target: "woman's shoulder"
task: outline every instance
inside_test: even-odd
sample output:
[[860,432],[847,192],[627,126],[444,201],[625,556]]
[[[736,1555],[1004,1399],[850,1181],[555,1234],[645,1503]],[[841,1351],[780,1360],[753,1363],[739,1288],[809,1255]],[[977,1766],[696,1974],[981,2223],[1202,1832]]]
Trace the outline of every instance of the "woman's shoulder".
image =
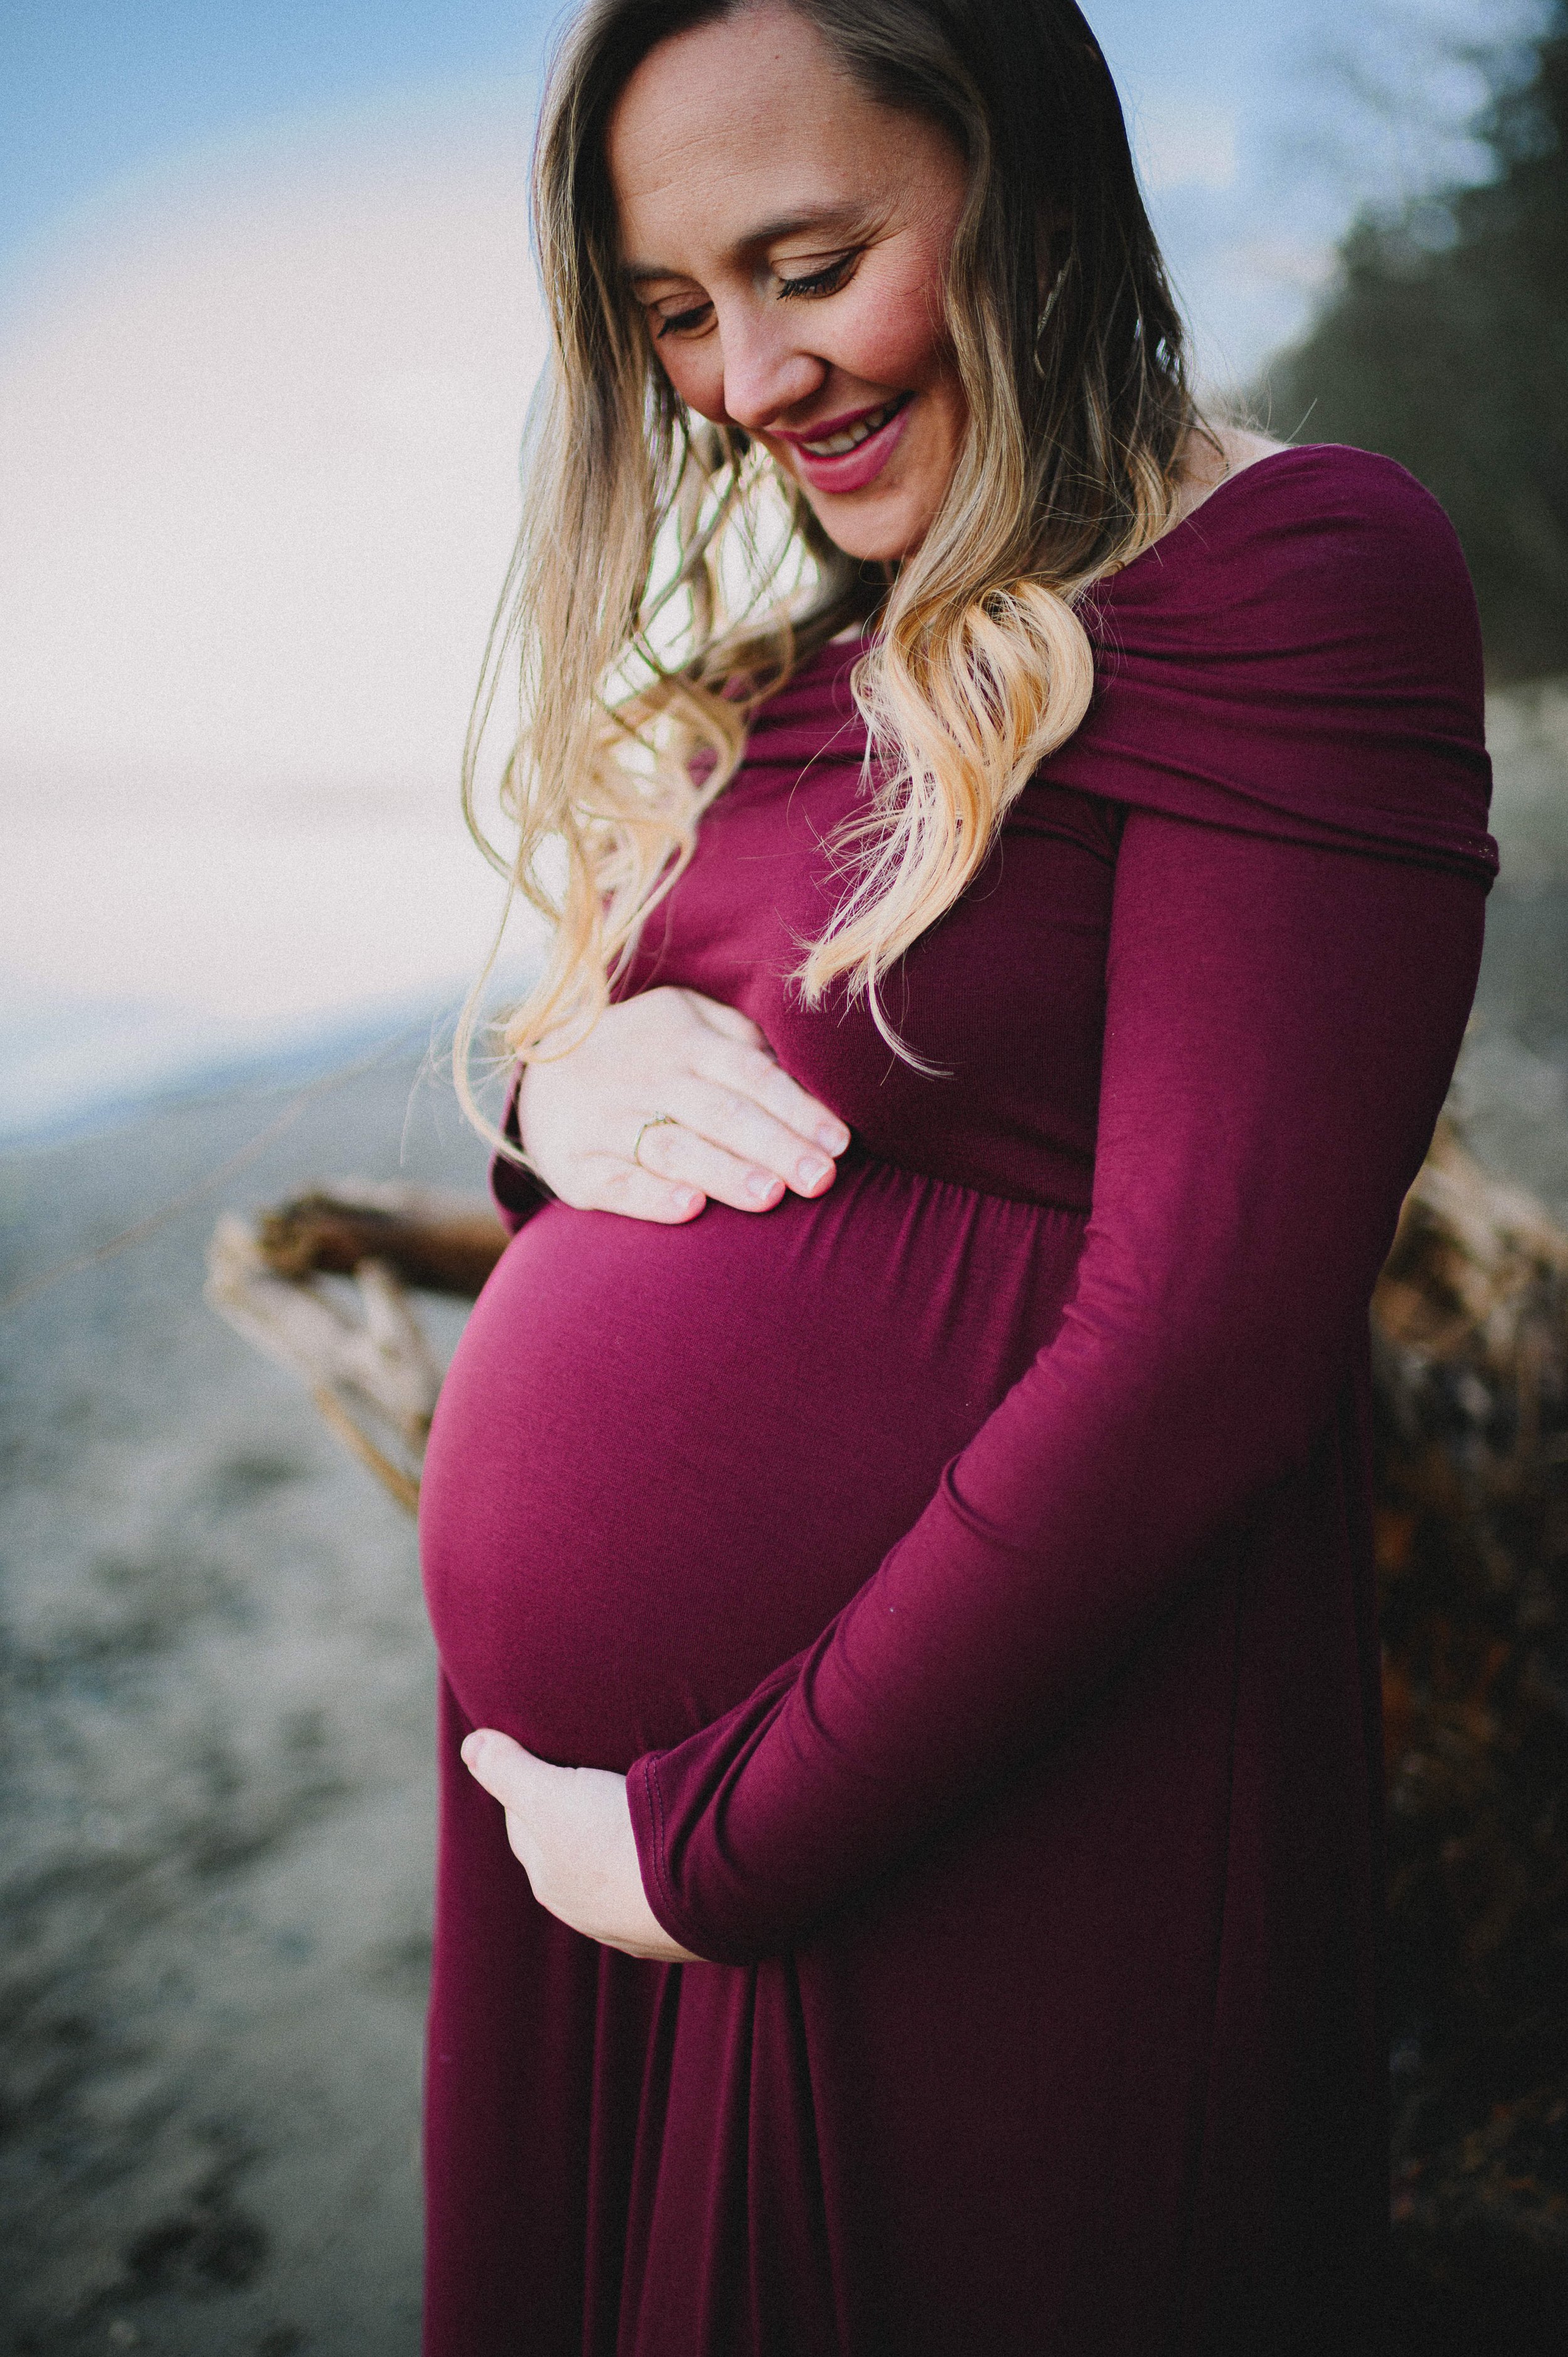
[[1486,830],[1487,791],[1481,642],[1474,599],[1458,543],[1437,501],[1403,468],[1386,457],[1337,445],[1277,448],[1228,475],[1178,524],[1106,585],[1085,616],[1096,639],[1099,692],[1085,725],[1051,767],[1057,780],[1131,806],[1302,840],[1455,866],[1484,879],[1497,864]]
[[1212,580],[1219,571],[1234,577],[1238,590],[1316,587],[1333,580],[1342,592],[1354,592],[1356,574],[1373,587],[1397,577],[1405,590],[1420,587],[1409,569],[1430,567],[1468,582],[1456,535],[1438,500],[1405,468],[1391,458],[1349,445],[1264,445],[1226,473],[1165,536],[1126,570],[1122,582],[1145,566],[1147,581],[1182,563]]
[[1226,511],[1255,513],[1261,499],[1282,511],[1336,503],[1342,495],[1377,513],[1442,512],[1435,500],[1398,460],[1350,445],[1281,442],[1252,431],[1227,430],[1218,440],[1219,456],[1199,478],[1199,496],[1190,503],[1182,521],[1194,521],[1207,510],[1208,523]]
[[1247,519],[1261,534],[1270,521],[1297,543],[1316,535],[1365,563],[1437,559],[1463,573],[1464,565],[1457,536],[1439,500],[1406,468],[1390,457],[1347,445],[1289,446],[1246,468],[1230,489],[1239,509],[1251,490],[1253,509]]
[[1389,457],[1345,445],[1273,446],[1226,475],[1169,533],[1107,584],[1097,601],[1109,641],[1154,637],[1168,653],[1220,663],[1269,662],[1299,672],[1321,666],[1347,685],[1363,667],[1380,675],[1426,673],[1435,667],[1481,700],[1481,646],[1474,596],[1458,540],[1441,505],[1408,470]]

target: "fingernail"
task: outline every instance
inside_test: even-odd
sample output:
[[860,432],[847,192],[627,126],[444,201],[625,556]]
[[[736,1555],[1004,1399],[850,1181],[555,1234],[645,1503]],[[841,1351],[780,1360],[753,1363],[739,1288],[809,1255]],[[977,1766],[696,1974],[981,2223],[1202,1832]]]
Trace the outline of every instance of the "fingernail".
[[754,1170],[747,1173],[746,1183],[747,1193],[758,1200],[765,1200],[780,1190],[781,1184],[773,1174],[758,1170]]
[[797,1176],[800,1184],[808,1190],[813,1190],[822,1185],[832,1174],[833,1165],[830,1162],[822,1162],[811,1157],[801,1158],[798,1166]]
[[688,1217],[702,1206],[703,1199],[699,1193],[689,1190],[680,1190],[672,1198],[673,1207],[680,1217]]
[[475,1769],[483,1749],[483,1736],[478,1731],[473,1731],[466,1738],[460,1747],[460,1756],[465,1765],[471,1770]]
[[824,1122],[814,1134],[818,1143],[832,1156],[835,1157],[845,1149],[849,1141],[849,1132],[841,1125]]

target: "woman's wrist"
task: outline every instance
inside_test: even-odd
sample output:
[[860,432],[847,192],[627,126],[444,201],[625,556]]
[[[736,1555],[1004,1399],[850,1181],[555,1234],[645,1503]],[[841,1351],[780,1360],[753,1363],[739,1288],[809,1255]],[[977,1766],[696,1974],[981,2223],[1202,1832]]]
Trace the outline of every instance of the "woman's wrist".
[[499,1151],[493,1156],[489,1175],[491,1197],[504,1223],[513,1234],[543,1205],[556,1200],[553,1191],[528,1162],[513,1157],[525,1152],[519,1120],[519,1097],[524,1067],[520,1063],[513,1072],[501,1125],[501,1135],[513,1153]]

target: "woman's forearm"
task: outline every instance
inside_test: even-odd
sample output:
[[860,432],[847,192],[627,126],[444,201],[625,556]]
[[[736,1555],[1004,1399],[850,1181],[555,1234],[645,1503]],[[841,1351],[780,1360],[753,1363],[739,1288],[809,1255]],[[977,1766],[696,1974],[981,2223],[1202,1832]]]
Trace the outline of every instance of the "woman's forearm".
[[649,1895],[670,1932],[703,1953],[738,1959],[790,1943],[810,1922],[890,1866],[1045,1744],[1156,1622],[1219,1535],[1306,1458],[1326,1426],[1364,1339],[1367,1300],[1441,1103],[1474,989],[1484,902],[1479,883],[1435,869],[1276,843],[1134,813],[1118,865],[1094,1209],[1076,1295],[1058,1337],[952,1463],[925,1513],[814,1647],[718,1725],[633,1769],[631,1801]]

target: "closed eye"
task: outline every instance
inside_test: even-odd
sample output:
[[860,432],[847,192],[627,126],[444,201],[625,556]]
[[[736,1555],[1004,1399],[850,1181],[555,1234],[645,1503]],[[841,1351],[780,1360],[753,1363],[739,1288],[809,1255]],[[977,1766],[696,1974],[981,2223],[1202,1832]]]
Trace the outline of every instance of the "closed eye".
[[837,292],[859,258],[860,249],[854,249],[838,257],[821,270],[808,274],[791,277],[779,274],[777,281],[781,298],[820,296]]
[[704,302],[674,314],[660,315],[659,324],[655,331],[655,339],[660,339],[670,334],[689,334],[700,328],[712,311],[711,302]]
[[[856,248],[837,256],[819,270],[792,276],[775,273],[777,290],[780,298],[821,298],[835,293],[845,284],[863,250]],[[712,301],[705,300],[675,312],[657,315],[658,323],[654,330],[655,341],[671,335],[688,336],[702,332],[712,318]]]

